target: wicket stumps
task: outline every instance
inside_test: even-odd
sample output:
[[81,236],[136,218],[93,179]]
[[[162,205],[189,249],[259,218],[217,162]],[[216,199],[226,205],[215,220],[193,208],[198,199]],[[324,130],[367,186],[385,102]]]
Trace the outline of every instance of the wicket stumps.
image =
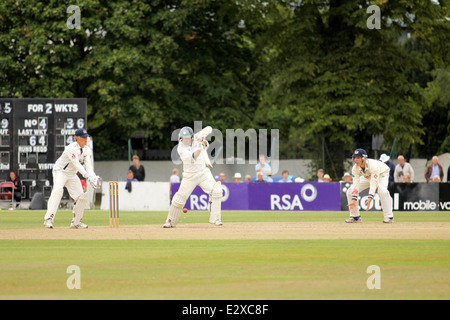
[[119,199],[118,182],[109,182],[109,218],[110,226],[111,228],[115,227],[118,228],[119,226]]

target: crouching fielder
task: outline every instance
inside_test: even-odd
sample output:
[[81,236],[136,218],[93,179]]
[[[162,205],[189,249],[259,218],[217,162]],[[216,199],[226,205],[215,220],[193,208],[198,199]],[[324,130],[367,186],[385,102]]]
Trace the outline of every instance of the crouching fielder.
[[[88,194],[84,192],[79,178],[77,172],[84,176],[92,186],[96,189],[100,187],[100,178],[93,173],[92,162],[92,152],[90,148],[86,146],[89,135],[85,129],[78,129],[75,133],[75,141],[67,146],[62,154],[58,159],[55,164],[52,171],[53,177],[53,188],[48,202],[47,209],[44,219],[44,226],[48,228],[53,228],[53,222],[63,194],[63,188],[66,187],[71,198],[75,201],[75,205],[73,209],[74,216],[70,226],[72,228],[87,228],[88,226],[81,222],[86,204],[88,200]],[[84,162],[86,169],[83,167],[82,162]]]
[[361,220],[359,209],[356,203],[359,193],[369,187],[369,192],[368,199],[366,203],[367,208],[366,211],[369,210],[370,204],[374,197],[375,192],[378,188],[378,192],[384,216],[383,223],[393,223],[392,198],[388,190],[389,176],[390,168],[384,163],[380,161],[372,159],[368,159],[367,152],[362,149],[356,149],[353,154],[352,157],[355,163],[352,169],[353,183],[346,193],[350,212],[350,218],[345,221],[348,223],[360,222]]
[[222,226],[221,217],[221,209],[222,189],[220,181],[216,182],[209,168],[206,167],[205,160],[201,154],[202,148],[206,150],[209,145],[206,138],[212,131],[212,128],[209,126],[194,135],[191,127],[183,127],[180,131],[178,138],[179,141],[177,150],[183,163],[183,178],[179,189],[173,197],[166,222],[163,226],[165,228],[175,227],[180,217],[185,204],[188,198],[194,190],[196,186],[200,186],[205,193],[209,194],[210,204],[210,215],[209,222],[218,226]]

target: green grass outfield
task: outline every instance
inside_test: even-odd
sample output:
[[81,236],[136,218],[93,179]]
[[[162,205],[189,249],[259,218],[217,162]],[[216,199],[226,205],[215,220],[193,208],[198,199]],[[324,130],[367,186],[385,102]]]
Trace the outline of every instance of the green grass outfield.
[[[186,240],[162,239],[51,239],[51,232],[58,229],[67,230],[72,214],[67,211],[57,211],[54,230],[49,230],[47,239],[13,239],[3,237],[8,232],[42,232],[44,211],[4,211],[0,212],[0,299],[182,299],[256,299],[261,300],[296,299],[450,299],[450,244],[448,237],[428,239],[395,239],[395,235],[379,239],[307,239],[204,239]],[[343,221],[348,215],[344,212],[237,212],[225,211],[223,215],[224,229],[230,224],[264,222],[332,223],[329,227],[345,225]],[[406,232],[419,224],[433,223],[445,230],[449,226],[450,214],[442,212],[395,212],[395,226]],[[167,212],[121,212],[120,227],[148,225],[163,226]],[[87,210],[83,221],[89,224],[90,232],[95,232],[96,228],[112,234],[118,230],[108,229],[108,211]],[[180,228],[168,230],[174,234],[191,225],[200,230],[203,223],[208,228],[206,212],[189,212],[180,219]],[[373,264],[380,267],[381,289],[369,289],[366,284],[369,276],[366,269]],[[66,272],[70,265],[79,266],[81,289],[67,289],[67,279],[72,275]],[[381,223],[382,213],[364,213],[362,224],[390,227]]]

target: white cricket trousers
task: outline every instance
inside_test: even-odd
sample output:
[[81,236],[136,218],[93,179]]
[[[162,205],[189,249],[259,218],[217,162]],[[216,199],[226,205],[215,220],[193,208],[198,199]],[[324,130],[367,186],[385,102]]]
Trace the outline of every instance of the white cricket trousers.
[[[392,198],[388,190],[389,180],[389,175],[384,176],[380,176],[378,181],[377,192],[380,199],[382,209],[384,218],[386,220],[393,217],[392,204]],[[370,180],[364,177],[360,177],[360,193],[370,187]],[[353,184],[347,191],[346,195],[347,197],[348,203],[351,203],[352,199]],[[359,216],[360,214],[358,203],[357,202],[355,211],[350,211],[350,216],[355,217]]]
[[210,170],[206,168],[202,172],[198,173],[183,173],[183,178],[180,185],[178,192],[186,198],[190,196],[194,189],[199,185],[205,193],[210,194],[213,192],[213,189],[216,182]]
[[53,221],[62,198],[64,189],[62,188],[66,187],[71,198],[77,201],[79,197],[83,194],[83,189],[81,184],[80,179],[76,174],[67,174],[63,171],[58,170],[58,171],[53,170],[53,188],[50,197],[48,201],[47,210],[45,217],[46,220],[51,218]]

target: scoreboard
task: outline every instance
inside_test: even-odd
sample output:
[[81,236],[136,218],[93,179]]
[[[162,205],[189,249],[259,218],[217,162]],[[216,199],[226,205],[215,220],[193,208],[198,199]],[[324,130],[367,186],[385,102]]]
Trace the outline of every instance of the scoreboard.
[[53,165],[62,153],[65,147],[74,141],[74,135],[77,128],[86,128],[87,104],[87,98],[58,99],[36,98],[13,99],[15,98],[0,98],[0,181],[6,180],[9,176],[10,171],[15,171],[23,185],[22,199],[31,199],[35,192],[42,192],[48,197],[53,183],[52,174]]

